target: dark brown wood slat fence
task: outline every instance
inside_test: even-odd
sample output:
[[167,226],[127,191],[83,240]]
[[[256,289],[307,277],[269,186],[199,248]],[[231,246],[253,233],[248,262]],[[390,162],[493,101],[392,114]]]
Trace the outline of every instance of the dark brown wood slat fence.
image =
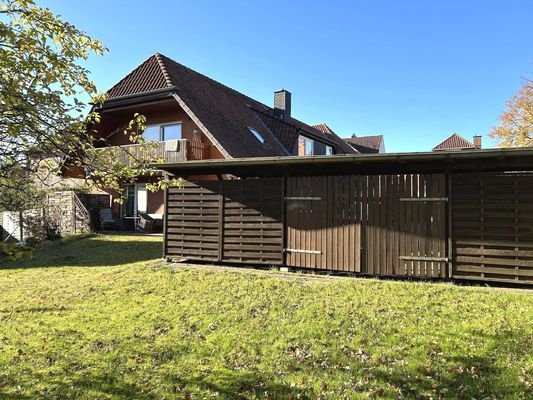
[[184,188],[169,188],[167,192],[167,208],[164,244],[166,256],[177,259],[184,258],[196,260],[236,262],[254,264],[281,264],[283,256],[282,189],[282,178],[246,180],[185,182]]
[[287,178],[286,216],[287,226],[287,265],[296,267],[348,272],[360,272],[373,275],[428,277],[446,277],[446,181],[444,175],[398,175],[298,177]]
[[361,232],[361,208],[356,201],[357,181],[348,177],[295,177],[287,178],[286,191],[286,224],[287,228],[286,265],[295,267],[348,272],[360,272],[361,266],[360,236]]
[[219,224],[219,207],[221,199],[222,182],[214,181],[205,181],[200,185],[190,182],[185,182],[184,188],[169,188],[167,192],[164,245],[165,249],[165,255],[175,258],[187,258],[210,261],[219,261],[219,246],[221,230]]
[[503,174],[468,174],[454,175],[452,179],[453,200],[452,205],[452,232],[454,265],[453,274],[454,278],[533,284],[533,174],[505,173]]
[[445,174],[352,175],[248,179],[229,181],[186,182],[184,188],[172,188],[167,191],[167,212],[165,226],[165,255],[174,259],[186,258],[200,260],[251,264],[284,265],[301,268],[389,276],[406,276],[430,278],[455,278],[533,284],[533,174],[480,174]]
[[282,178],[277,178],[267,179],[236,180],[224,182],[223,229],[222,261],[255,264],[270,264],[277,265],[282,264],[283,252],[282,195]]

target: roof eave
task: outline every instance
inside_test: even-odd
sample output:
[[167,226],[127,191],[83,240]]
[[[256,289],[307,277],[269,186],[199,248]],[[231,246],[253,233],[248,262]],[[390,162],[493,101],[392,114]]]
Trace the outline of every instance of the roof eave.
[[106,99],[102,106],[99,107],[95,107],[95,110],[102,111],[124,106],[135,105],[142,103],[146,103],[172,97],[175,92],[176,86],[172,86],[170,87],[129,95]]

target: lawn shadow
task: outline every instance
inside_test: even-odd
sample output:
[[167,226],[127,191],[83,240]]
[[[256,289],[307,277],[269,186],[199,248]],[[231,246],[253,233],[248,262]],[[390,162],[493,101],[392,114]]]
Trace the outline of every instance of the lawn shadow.
[[412,398],[416,399],[437,398],[469,399],[478,398],[533,398],[533,389],[516,374],[509,373],[507,369],[496,365],[497,359],[497,354],[504,354],[513,359],[523,357],[531,348],[531,337],[526,334],[520,335],[517,332],[493,335],[483,335],[486,343],[491,343],[481,354],[469,355],[464,354],[448,356],[445,364],[447,369],[443,371],[438,362],[432,362],[426,367],[420,366],[415,373],[407,373],[401,368],[397,368],[387,371],[380,370],[373,373],[373,378],[394,389],[401,394],[400,398]]
[[230,399],[304,399],[302,400],[314,398],[310,392],[306,392],[300,388],[289,386],[275,381],[272,377],[266,376],[258,371],[253,371],[212,370],[203,374],[198,374],[188,377],[176,377],[171,376],[167,377],[167,381],[173,383],[175,392],[187,398],[194,398],[194,391],[216,393],[217,398]]
[[162,237],[121,236],[111,240],[101,236],[92,236],[79,238],[69,238],[47,243],[35,250],[33,256],[13,261],[3,259],[0,263],[0,269],[37,268],[60,267],[89,267],[114,266],[158,259],[162,257]]

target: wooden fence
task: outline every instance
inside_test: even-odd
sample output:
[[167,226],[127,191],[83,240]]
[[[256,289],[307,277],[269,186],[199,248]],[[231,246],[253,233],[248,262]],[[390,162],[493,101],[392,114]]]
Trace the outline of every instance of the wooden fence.
[[286,215],[287,221],[287,265],[296,267],[381,275],[429,277],[446,277],[445,214],[446,204],[444,175],[410,175],[383,175],[361,176],[355,175],[312,177],[287,177]]
[[454,175],[452,179],[453,207],[452,212],[453,220],[452,224],[453,258],[453,276],[457,278],[492,281],[533,284],[533,176],[529,174],[508,173],[506,174],[468,174]]
[[281,264],[283,251],[282,241],[281,204],[281,180],[277,178],[245,181],[206,181],[199,183],[186,182],[183,188],[169,188],[166,197],[165,255],[175,258],[186,258],[213,261],[239,262],[258,264]]
[[172,259],[192,259],[253,264],[284,265],[299,268],[387,276],[469,279],[525,283],[533,283],[533,175],[519,174],[393,174],[387,175],[353,175],[249,179],[228,181],[187,182],[184,188],[171,188],[166,193],[165,255]]

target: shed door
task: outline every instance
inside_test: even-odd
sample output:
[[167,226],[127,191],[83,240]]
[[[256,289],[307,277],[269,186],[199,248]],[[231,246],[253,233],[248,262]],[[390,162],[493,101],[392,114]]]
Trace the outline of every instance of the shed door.
[[447,275],[446,221],[447,198],[446,193],[446,180],[444,174],[422,175],[423,174],[402,175],[399,182],[400,186],[398,192],[399,196],[397,208],[390,211],[397,220],[395,224],[399,238],[398,242],[399,248],[399,264],[393,274],[403,276],[428,277],[446,277]]
[[332,177],[293,177],[287,178],[285,194],[286,220],[286,265],[295,267],[348,272],[360,272],[360,217],[355,203],[356,191],[355,179],[349,176],[334,176]]

